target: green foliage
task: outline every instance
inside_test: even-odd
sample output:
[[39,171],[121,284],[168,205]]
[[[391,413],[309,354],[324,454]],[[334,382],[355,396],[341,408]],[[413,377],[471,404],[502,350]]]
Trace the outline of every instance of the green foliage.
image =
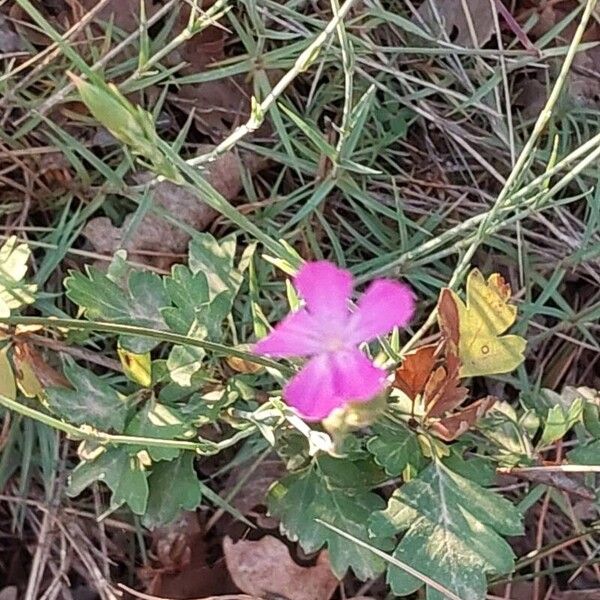
[[399,476],[409,464],[416,465],[421,454],[419,445],[416,435],[406,427],[402,425],[392,427],[378,424],[375,429],[375,435],[368,441],[367,448],[373,455],[378,464],[385,468],[386,473],[391,476]]
[[318,518],[382,549],[386,548],[386,540],[371,540],[367,526],[369,515],[383,507],[383,500],[369,490],[368,475],[360,468],[367,466],[363,463],[355,464],[345,460],[322,457],[305,469],[289,475],[277,483],[270,491],[268,500],[270,513],[280,519],[282,529],[290,538],[297,539],[306,552],[314,552],[326,545],[329,551],[333,571],[340,579],[350,567],[360,579],[372,578],[384,570],[384,561],[369,551],[348,542],[319,523]]
[[52,410],[66,420],[79,425],[86,424],[105,431],[112,430],[123,432],[128,412],[127,400],[112,387],[102,379],[89,370],[72,363],[65,366],[64,372],[73,388],[47,388],[46,393],[49,406]]
[[162,462],[153,466],[149,481],[150,490],[147,507],[142,521],[145,526],[151,528],[168,523],[174,520],[181,510],[193,510],[200,504],[202,497],[202,488],[194,469],[194,455],[189,452],[184,452],[175,460],[171,462]]
[[[166,325],[160,310],[170,305],[170,300],[166,292],[164,283],[158,275],[149,272],[131,271],[128,276],[126,288],[122,288],[95,268],[87,266],[85,274],[72,271],[65,281],[67,296],[82,308],[88,319],[128,325],[134,325],[161,330],[166,330]],[[120,340],[121,345],[130,351],[141,354],[150,350],[157,345],[157,341],[139,337],[123,335]]]
[[[395,490],[385,510],[373,515],[370,522],[370,532],[377,537],[391,536],[402,533],[402,537],[393,554],[396,558],[444,586],[464,600],[479,600],[486,596],[486,574],[502,574],[511,572],[514,566],[514,556],[511,548],[502,536],[522,534],[521,516],[509,501],[452,472],[438,461],[435,461],[414,479]],[[396,567],[390,566],[387,579],[396,595],[407,595],[419,589],[424,583]],[[430,588],[427,593],[430,600],[443,600],[443,595]]]
[[561,404],[558,403],[549,409],[542,434],[539,442],[539,446],[547,445],[563,438],[568,431],[578,422],[582,420],[583,415],[584,401],[581,399],[576,399],[568,408],[564,408]]
[[[192,437],[194,432],[177,412],[177,411],[162,404],[154,402],[149,402],[132,418],[125,431],[130,436],[160,439],[179,439]],[[153,461],[172,460],[178,456],[180,452],[178,448],[149,447],[148,452]],[[136,452],[141,448],[133,447],[131,451]]]
[[127,504],[134,513],[141,515],[145,514],[149,492],[147,474],[138,456],[132,456],[122,447],[108,448],[98,458],[80,463],[71,474],[67,491],[70,496],[77,496],[86,488],[96,481],[102,481],[112,490],[111,503],[112,509]]

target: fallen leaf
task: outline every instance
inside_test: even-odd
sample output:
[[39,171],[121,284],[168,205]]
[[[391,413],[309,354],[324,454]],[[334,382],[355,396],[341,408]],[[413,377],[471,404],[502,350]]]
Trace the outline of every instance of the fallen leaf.
[[263,366],[248,360],[235,356],[227,356],[225,360],[228,366],[234,371],[240,373],[253,374],[258,372],[264,369]]
[[468,389],[460,386],[459,369],[460,371],[460,362],[454,353],[446,353],[444,365],[437,368],[426,383],[423,395],[423,400],[425,407],[425,413],[427,417],[440,417],[449,411],[456,409],[468,397]]
[[16,339],[14,343],[14,350],[12,358],[15,369],[15,376],[17,385],[24,395],[31,398],[39,396],[43,394],[44,388],[53,387],[61,387],[72,388],[69,382],[64,375],[48,364],[40,352],[30,344],[24,341]]
[[15,586],[9,586],[0,590],[0,600],[17,600],[18,588]]
[[151,559],[150,566],[142,568],[138,572],[140,577],[145,584],[145,591],[150,595],[173,599],[228,598],[237,600],[238,596],[219,596],[219,594],[230,594],[237,591],[230,578],[224,560],[209,564],[210,549],[205,538],[204,532],[195,513],[185,512],[169,526],[155,529],[152,535],[153,541],[150,555]]
[[[99,12],[93,20],[97,23],[106,23],[127,33],[131,33],[139,27],[140,21],[140,0],[110,0]],[[144,0],[144,9],[146,18],[149,18],[161,8],[160,3],[146,0]],[[84,13],[89,11],[97,5],[97,0],[79,0]]]
[[265,505],[267,492],[273,483],[282,477],[286,473],[285,464],[274,454],[271,458],[266,458],[253,470],[251,475],[247,478],[249,466],[245,464],[233,468],[225,484],[223,491],[226,497],[236,488],[237,492],[231,501],[232,506],[244,515],[250,514],[255,507]]
[[24,45],[20,36],[15,32],[11,23],[4,15],[0,15],[0,53],[11,53],[20,51],[24,49]]
[[[126,217],[121,227],[115,227],[107,217],[99,217],[89,220],[82,233],[99,253],[113,255],[118,249],[126,249],[131,260],[166,269],[174,263],[183,261],[191,235],[161,216],[149,211],[134,228],[132,224],[134,217],[133,213]],[[162,181],[151,188],[152,204],[162,208],[170,215],[190,228],[199,231],[205,230],[218,215],[217,211],[205,204],[191,188],[180,186],[168,181]],[[228,200],[234,199],[242,189],[242,169],[246,168],[252,174],[257,173],[263,164],[253,157],[249,156],[243,161],[233,152],[227,152],[208,165],[204,177],[216,190]],[[199,147],[200,152],[211,151],[212,146]],[[147,172],[143,178],[148,179],[153,176]]]
[[183,86],[176,92],[168,95],[168,100],[186,113],[194,111],[195,125],[200,132],[217,140],[234,127],[248,120],[251,106],[251,95],[247,84],[242,77],[233,76],[226,79],[221,79],[195,84],[187,84]]
[[228,536],[223,540],[223,547],[227,566],[235,584],[246,593],[265,598],[282,597],[288,600],[329,600],[340,583],[331,571],[327,553],[324,551],[319,554],[315,567],[301,567],[293,561],[285,544],[273,536],[267,536],[258,541],[239,540],[236,544]]
[[438,313],[438,318],[441,330],[455,332],[456,328],[454,321],[456,314],[445,309],[454,303],[458,316],[458,356],[461,362],[460,377],[468,377],[510,372],[523,362],[526,339],[516,335],[501,335],[515,322],[517,311],[516,307],[508,302],[511,292],[510,287],[499,274],[493,274],[486,281],[478,269],[473,269],[467,278],[466,305],[453,290],[447,289],[442,290]]
[[[600,72],[598,68],[600,61],[600,47],[596,46],[585,50],[580,50],[575,57],[567,81],[567,90],[570,97],[577,105],[589,108],[600,108]],[[515,18],[521,23],[535,23],[528,34],[536,38],[542,37],[568,18],[578,6],[575,1],[548,2],[530,1],[516,4],[521,9]],[[519,97],[524,107],[524,115],[534,117],[540,112],[534,108],[544,104],[547,97],[546,86],[542,83],[543,79],[526,79],[522,81]],[[556,46],[570,44],[579,23],[577,18],[552,36],[552,43]],[[589,25],[582,38],[583,42],[600,42],[600,26],[596,20]],[[526,102],[531,98],[531,105]]]
[[489,0],[426,0],[421,6],[418,13],[423,21],[427,24],[434,35],[439,36],[444,33],[454,44],[465,47],[481,48],[489,41],[494,31],[494,13],[496,9],[494,3]]
[[[423,346],[407,356],[402,365],[396,372],[394,386],[403,391],[414,402],[418,402],[424,419],[438,418],[455,409],[462,404],[468,395],[468,389],[460,385],[459,371],[460,363],[454,353],[452,344],[447,345],[444,339],[439,346]],[[440,355],[440,348],[444,348],[444,354]]]
[[474,424],[490,410],[498,399],[492,396],[488,396],[476,401],[459,411],[444,417],[441,421],[433,422],[430,426],[431,430],[441,439],[448,442],[456,439],[467,431],[472,428]]

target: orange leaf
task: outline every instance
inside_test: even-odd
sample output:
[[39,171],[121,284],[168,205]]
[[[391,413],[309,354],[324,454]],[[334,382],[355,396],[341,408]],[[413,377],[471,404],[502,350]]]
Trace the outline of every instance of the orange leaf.
[[436,352],[437,346],[433,345],[430,345],[421,347],[406,356],[400,368],[396,369],[394,386],[406,394],[410,399],[415,400],[418,395],[423,393],[426,384],[431,374],[436,361]]
[[460,386],[459,372],[460,366],[460,362],[455,354],[448,352],[446,355],[445,365],[438,368],[432,375],[425,387],[424,394],[424,402],[427,417],[440,417],[449,411],[456,409],[468,396],[468,389]]

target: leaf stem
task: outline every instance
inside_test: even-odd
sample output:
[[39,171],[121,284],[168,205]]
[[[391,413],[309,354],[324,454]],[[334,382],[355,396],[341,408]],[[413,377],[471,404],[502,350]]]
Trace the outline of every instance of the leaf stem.
[[126,335],[132,335],[155,339],[180,345],[198,347],[221,356],[234,356],[278,371],[283,375],[290,376],[294,374],[294,370],[270,359],[225,345],[171,332],[158,330],[139,326],[97,321],[84,321],[80,319],[12,316],[0,318],[0,324],[11,325],[39,325],[49,328],[59,329],[63,328],[75,330],[94,331]]
[[62,432],[75,439],[95,441],[102,444],[121,445],[129,445],[168,448],[192,451],[202,455],[211,455],[231,446],[248,437],[256,431],[256,427],[252,425],[238,432],[232,436],[220,442],[205,440],[198,442],[124,435],[120,434],[111,434],[88,427],[78,427],[51,416],[0,394],[0,405],[14,412],[37,421]]

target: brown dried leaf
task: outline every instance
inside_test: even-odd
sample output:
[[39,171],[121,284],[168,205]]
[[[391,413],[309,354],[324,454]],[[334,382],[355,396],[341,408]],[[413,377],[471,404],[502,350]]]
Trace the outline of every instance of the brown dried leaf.
[[[267,492],[273,483],[282,477],[286,471],[285,466],[281,460],[274,454],[271,458],[267,458],[261,462],[259,466],[255,468],[250,476],[246,478],[244,482],[238,490],[231,502],[234,507],[244,515],[248,515],[255,507],[264,505]],[[234,490],[245,477],[248,473],[248,465],[244,465],[233,468],[225,484],[223,491],[228,498],[230,492]]]
[[441,290],[437,308],[438,324],[443,337],[446,343],[450,342],[456,347],[458,347],[459,339],[459,319],[458,310],[451,293],[449,289],[445,288]]
[[41,393],[41,388],[54,387],[64,387],[69,388],[72,386],[63,374],[48,364],[40,352],[32,345],[22,340],[15,338],[14,343],[13,361],[15,368],[16,379],[23,392],[30,397],[35,396]]
[[432,373],[436,360],[436,354],[437,346],[433,345],[429,345],[421,347],[406,356],[400,368],[397,369],[395,375],[394,386],[406,394],[410,399],[415,400],[417,396],[423,393],[426,384]]
[[488,412],[493,406],[498,399],[492,396],[488,396],[478,400],[457,412],[444,417],[438,421],[431,424],[430,429],[440,438],[445,441],[449,442],[456,439],[474,426],[476,422]]
[[[120,29],[128,33],[135,31],[139,27],[140,21],[140,0],[111,0],[106,6],[101,9],[94,19],[95,22],[111,23],[113,27]],[[146,18],[149,18],[161,8],[160,3],[146,0],[144,4]],[[98,0],[78,0],[84,13],[88,12],[97,5]],[[74,17],[78,17],[75,13]]]
[[266,598],[283,597],[289,600],[329,600],[339,583],[331,571],[327,553],[324,551],[319,554],[316,565],[312,567],[301,567],[293,561],[285,544],[273,536],[267,536],[258,541],[248,541],[242,540],[235,543],[227,536],[223,542],[223,547],[228,569],[236,585],[246,593]]
[[423,2],[419,10],[419,15],[435,35],[442,35],[442,31],[454,43],[460,46],[467,47],[481,48],[489,41],[494,31],[494,14],[497,10],[493,2],[489,0],[428,0]]
[[[127,215],[122,227],[115,227],[107,217],[98,217],[89,221],[84,229],[83,234],[99,253],[111,255],[123,247],[135,261],[167,269],[171,264],[182,261],[177,255],[185,255],[190,236],[180,228],[152,212],[148,212],[132,232],[129,228],[134,214]],[[151,189],[153,204],[162,207],[175,218],[190,227],[198,231],[206,229],[218,214],[214,209],[205,204],[191,188],[180,186],[164,180]],[[204,176],[215,189],[228,200],[235,198],[243,188],[241,172],[244,167],[254,174],[263,165],[252,157],[242,162],[234,152],[228,152],[218,158],[208,166]],[[212,145],[200,148],[201,152],[211,151]],[[145,174],[144,178],[149,179],[151,174]]]
[[160,597],[178,599],[203,598],[220,594],[234,593],[236,590],[228,575],[224,561],[209,565],[209,550],[204,533],[195,513],[188,512],[182,514],[176,521],[168,526],[154,530],[151,554],[152,561],[151,566],[138,570],[139,577],[145,584],[147,593]]
[[427,383],[424,392],[424,403],[427,417],[440,417],[446,413],[455,409],[467,398],[469,391],[466,387],[460,386],[460,379],[459,374],[460,366],[460,362],[456,355],[451,352],[447,352],[444,365],[436,369]]

